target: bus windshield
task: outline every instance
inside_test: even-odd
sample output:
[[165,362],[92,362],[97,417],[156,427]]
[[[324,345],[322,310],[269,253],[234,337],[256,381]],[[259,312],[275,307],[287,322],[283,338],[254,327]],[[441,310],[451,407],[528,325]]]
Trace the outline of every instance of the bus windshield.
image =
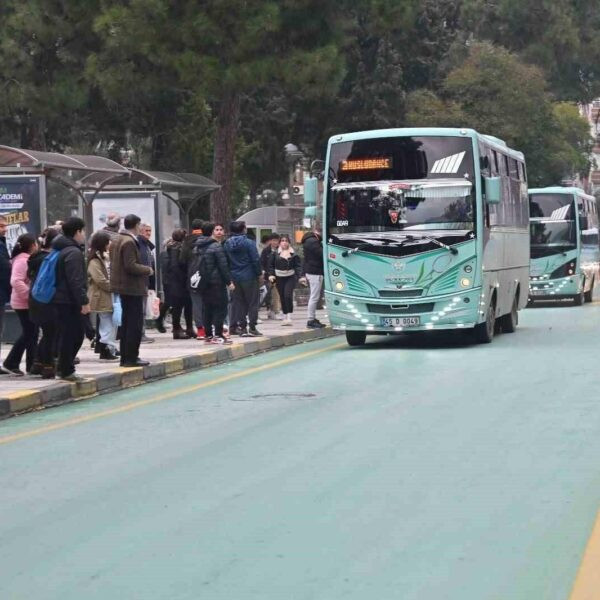
[[531,255],[533,259],[561,252],[570,249],[576,248],[577,242],[575,216],[575,206],[573,196],[566,194],[535,194],[530,196],[530,221]]
[[464,137],[422,136],[412,137],[373,138],[333,144],[330,153],[330,173],[335,175],[335,180],[329,189],[327,213],[329,234],[370,232],[386,232],[411,229],[432,230],[474,230],[475,210],[473,182],[474,175],[472,139]]

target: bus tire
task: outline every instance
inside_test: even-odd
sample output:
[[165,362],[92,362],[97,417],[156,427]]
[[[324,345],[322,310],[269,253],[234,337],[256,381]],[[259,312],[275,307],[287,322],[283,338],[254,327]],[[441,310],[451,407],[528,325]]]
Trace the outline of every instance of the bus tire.
[[573,301],[575,306],[581,306],[583,305],[585,300],[585,296],[582,288],[582,291],[578,294],[577,294],[573,297]]
[[361,346],[365,344],[366,338],[366,333],[361,331],[346,331],[346,339],[349,346]]
[[504,315],[499,319],[502,330],[505,333],[511,333],[515,332],[518,325],[518,295],[515,295],[510,313]]
[[496,296],[493,296],[488,307],[485,321],[475,326],[474,331],[476,341],[480,343],[491,343],[494,337],[496,321],[495,317],[496,301]]
[[593,302],[593,295],[595,283],[595,279],[592,279],[591,285],[589,291],[585,292],[584,295],[584,299],[586,303],[590,303]]

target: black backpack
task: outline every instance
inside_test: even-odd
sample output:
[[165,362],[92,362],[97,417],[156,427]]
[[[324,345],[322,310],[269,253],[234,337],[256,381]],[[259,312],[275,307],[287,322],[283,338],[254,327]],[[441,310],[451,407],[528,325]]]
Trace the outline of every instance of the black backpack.
[[201,249],[197,247],[194,247],[192,253],[189,270],[189,283],[190,289],[194,292],[201,292],[205,290],[209,287],[211,274],[208,269],[207,262],[207,253],[206,249]]

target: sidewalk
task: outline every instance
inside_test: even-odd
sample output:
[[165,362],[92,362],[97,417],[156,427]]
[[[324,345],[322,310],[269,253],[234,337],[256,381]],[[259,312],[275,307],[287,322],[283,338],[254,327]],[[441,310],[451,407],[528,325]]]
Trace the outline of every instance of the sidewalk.
[[[233,344],[225,346],[208,345],[196,339],[174,340],[168,324],[168,333],[162,334],[148,328],[147,335],[156,341],[140,345],[140,358],[150,361],[150,365],[143,368],[121,368],[118,362],[100,361],[91,348],[89,341],[85,340],[79,355],[80,363],[77,367],[77,373],[86,378],[83,382],[75,384],[58,380],[44,380],[37,376],[17,376],[0,375],[0,419],[17,413],[72,401],[97,394],[111,392],[150,381],[178,374],[281,347],[331,336],[337,334],[330,328],[311,330],[306,328],[306,311],[301,308],[294,315],[292,327],[281,326],[281,321],[266,320],[256,327],[263,333],[263,337],[251,338],[232,337]],[[326,324],[325,312],[320,310],[317,317]],[[3,355],[8,354],[8,347],[3,344]]]

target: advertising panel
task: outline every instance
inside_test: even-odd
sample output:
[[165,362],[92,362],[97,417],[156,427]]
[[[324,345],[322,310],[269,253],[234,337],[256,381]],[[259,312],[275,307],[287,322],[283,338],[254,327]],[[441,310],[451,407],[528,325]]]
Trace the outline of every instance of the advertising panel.
[[45,225],[45,180],[43,176],[32,176],[22,175],[16,176],[2,175],[0,179],[0,214],[4,215],[8,221],[7,240],[8,249],[10,253],[18,237],[24,233],[31,233],[37,237]]

